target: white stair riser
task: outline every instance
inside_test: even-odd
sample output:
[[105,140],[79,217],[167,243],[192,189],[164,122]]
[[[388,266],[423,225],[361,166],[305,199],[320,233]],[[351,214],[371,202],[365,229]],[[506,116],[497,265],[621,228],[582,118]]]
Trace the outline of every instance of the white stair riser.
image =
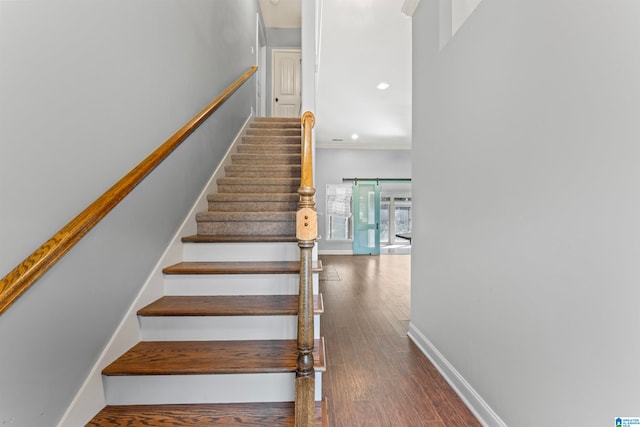
[[209,261],[231,262],[236,261],[298,261],[300,258],[300,249],[295,242],[267,242],[263,243],[185,243],[183,246],[183,260],[188,262]]
[[[191,316],[171,316],[155,317],[143,316],[139,318],[142,334],[142,341],[181,341],[232,340],[258,340],[297,339],[297,316],[282,316],[213,316],[209,317]],[[314,339],[320,339],[320,315],[314,315]]]
[[[189,375],[126,376],[103,376],[103,380],[107,405],[160,404],[222,403],[265,402],[295,401],[295,373],[260,373],[256,374]],[[316,371],[315,392],[315,400],[320,401],[322,397],[321,373]]]
[[[299,291],[299,274],[231,274],[229,275],[167,275],[164,280],[165,286],[165,295],[173,296],[186,295],[184,296],[203,295],[209,296],[218,295],[297,295]],[[317,295],[319,287],[318,274],[313,274],[313,293]]]

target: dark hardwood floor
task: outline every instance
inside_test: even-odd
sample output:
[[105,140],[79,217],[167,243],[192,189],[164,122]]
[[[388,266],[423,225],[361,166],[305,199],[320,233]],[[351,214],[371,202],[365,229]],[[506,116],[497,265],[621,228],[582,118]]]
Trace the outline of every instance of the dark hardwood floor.
[[407,337],[410,309],[410,255],[348,256],[322,255],[324,271],[320,274],[320,290],[323,295],[325,311],[321,318],[321,332],[326,341],[327,359],[327,370],[323,375],[323,392],[327,399],[330,425],[334,427],[348,427],[363,426],[370,427],[423,426],[428,427],[477,426],[481,425],[429,361]]

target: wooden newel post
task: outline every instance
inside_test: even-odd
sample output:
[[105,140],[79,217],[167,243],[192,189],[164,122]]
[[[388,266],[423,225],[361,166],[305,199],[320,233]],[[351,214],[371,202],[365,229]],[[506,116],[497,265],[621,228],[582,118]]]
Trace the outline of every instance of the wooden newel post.
[[298,190],[300,197],[296,220],[296,235],[301,252],[300,265],[297,347],[296,382],[295,423],[296,427],[310,427],[314,425],[315,395],[315,375],[313,354],[314,346],[313,287],[313,258],[312,254],[317,236],[317,217],[315,207],[313,180],[312,131],[315,120],[312,113],[306,112],[302,118],[303,130],[301,184]]

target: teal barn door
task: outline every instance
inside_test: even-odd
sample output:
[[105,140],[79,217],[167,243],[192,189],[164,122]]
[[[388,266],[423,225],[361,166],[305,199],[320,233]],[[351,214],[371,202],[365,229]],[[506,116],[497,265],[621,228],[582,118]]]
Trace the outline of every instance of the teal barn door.
[[361,254],[380,255],[380,185],[379,181],[354,181],[353,188],[354,233],[353,240],[353,254]]

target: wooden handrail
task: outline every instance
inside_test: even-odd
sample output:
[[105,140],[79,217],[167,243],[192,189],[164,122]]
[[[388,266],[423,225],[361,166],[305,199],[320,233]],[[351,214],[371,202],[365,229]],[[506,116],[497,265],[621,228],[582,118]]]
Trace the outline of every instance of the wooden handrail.
[[124,198],[154,169],[214,112],[245,82],[256,72],[258,66],[253,66],[227,88],[208,105],[197,114],[147,157],[123,177],[114,185],[10,272],[0,282],[0,314],[4,312],[8,307],[65,254]]
[[315,123],[314,115],[310,112],[306,112],[302,117],[303,137],[301,153],[301,184],[298,190],[300,197],[299,207],[296,219],[296,235],[301,252],[300,269],[298,319],[296,380],[295,427],[310,427],[314,425],[315,394],[315,373],[313,360],[314,340],[314,334],[312,264],[312,253],[317,237],[317,219],[314,196],[316,190],[313,186],[313,162],[312,129]]

